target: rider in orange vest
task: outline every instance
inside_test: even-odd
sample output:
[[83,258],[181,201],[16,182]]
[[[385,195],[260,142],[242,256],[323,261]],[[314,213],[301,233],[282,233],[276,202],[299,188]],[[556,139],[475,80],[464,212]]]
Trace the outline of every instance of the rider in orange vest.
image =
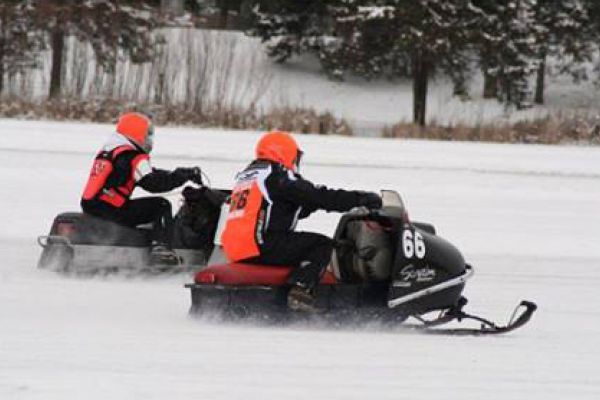
[[224,251],[230,261],[274,265],[286,265],[295,268],[288,281],[292,286],[288,295],[288,306],[294,310],[315,311],[314,288],[318,283],[331,258],[334,243],[329,237],[316,233],[294,231],[298,220],[307,217],[316,210],[344,212],[359,206],[376,209],[382,207],[381,197],[375,193],[356,191],[334,190],[321,185],[315,185],[301,176],[298,171],[302,153],[293,137],[288,132],[274,131],[264,134],[256,146],[256,159],[243,171],[236,176],[236,182],[232,192],[228,218],[221,238]]
[[178,260],[171,247],[173,220],[171,202],[161,197],[148,197],[130,200],[133,189],[138,186],[152,193],[166,192],[185,184],[188,180],[201,181],[199,168],[177,168],[173,172],[152,168],[150,161],[150,155],[153,145],[154,128],[151,119],[142,113],[130,112],[122,115],[117,123],[116,130],[96,156],[86,185],[82,194],[81,205],[85,213],[132,227],[146,223],[153,223],[151,257],[152,262],[175,264]]

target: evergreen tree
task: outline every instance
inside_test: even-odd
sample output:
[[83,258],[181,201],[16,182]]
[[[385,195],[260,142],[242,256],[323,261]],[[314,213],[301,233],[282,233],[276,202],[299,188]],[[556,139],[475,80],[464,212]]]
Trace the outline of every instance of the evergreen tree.
[[90,43],[94,51],[97,63],[104,68],[110,71],[114,68],[120,49],[134,62],[144,62],[149,60],[153,53],[155,43],[157,39],[153,34],[153,30],[157,27],[158,23],[154,10],[143,1],[131,2],[112,0],[90,0],[83,2],[72,0],[31,0],[31,4],[36,13],[36,26],[47,33],[52,51],[52,62],[49,97],[54,97],[60,94],[62,79],[62,67],[66,37],[72,35],[84,42]]
[[438,69],[443,70],[454,81],[456,94],[464,94],[468,59],[467,52],[472,21],[469,17],[469,0],[387,0],[373,1],[339,0],[333,8],[337,37],[329,42],[328,46],[321,51],[321,58],[326,69],[335,76],[341,76],[348,70],[368,78],[380,76],[410,76],[413,81],[413,121],[421,125],[425,125],[427,92],[429,79]]
[[553,56],[558,63],[560,73],[572,73],[576,80],[582,78],[580,65],[584,62],[591,60],[592,53],[591,44],[596,40],[590,40],[589,23],[589,17],[584,2],[580,0],[538,0],[535,9],[535,17],[537,25],[541,27],[537,31],[539,65],[537,69],[536,87],[534,100],[538,104],[544,104],[544,95],[546,60],[548,56]]
[[330,1],[324,0],[264,0],[256,3],[254,10],[254,19],[253,28],[249,30],[249,35],[261,37],[262,42],[266,44],[268,54],[279,62],[284,62],[292,56],[309,51],[319,52],[328,28],[327,24],[328,8]]
[[0,5],[0,94],[3,93],[5,85],[5,75],[10,75],[38,65],[40,52],[43,47],[43,38],[38,32],[30,29],[32,18],[32,11],[26,1],[16,0],[14,1],[3,1]]
[[478,49],[480,65],[484,75],[484,98],[496,97],[507,105],[514,105],[518,108],[526,107],[530,91],[528,80],[537,66],[539,54],[538,38],[544,28],[536,23],[535,16],[535,0],[472,0],[471,11],[476,17],[476,25],[473,31],[474,39]]
[[580,36],[590,45],[590,53],[595,56],[595,72],[599,74],[596,77],[596,84],[600,83],[600,59],[597,55],[600,50],[600,1],[594,0],[581,0],[588,16],[588,21],[585,25],[585,29],[580,32]]

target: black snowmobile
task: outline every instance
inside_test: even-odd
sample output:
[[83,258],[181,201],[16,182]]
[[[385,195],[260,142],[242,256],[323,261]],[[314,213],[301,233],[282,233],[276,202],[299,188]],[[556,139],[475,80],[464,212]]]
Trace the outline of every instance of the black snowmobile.
[[[355,321],[364,319],[393,323],[403,322],[402,327],[436,333],[467,334],[495,334],[509,332],[527,323],[537,307],[534,303],[523,300],[516,309],[507,325],[499,325],[486,319],[462,311],[467,301],[461,294],[467,281],[473,274],[473,268],[467,264],[458,249],[437,235],[434,227],[430,224],[410,221],[401,198],[395,191],[383,191],[384,208],[377,211],[355,209],[341,217],[334,236],[337,246],[330,265],[316,289],[318,307],[322,310],[317,318],[337,322],[341,320]],[[185,286],[190,289],[192,302],[190,313],[196,315],[217,313],[228,318],[252,317],[272,321],[287,321],[306,318],[306,314],[290,311],[286,305],[290,268],[232,263],[227,263],[217,245],[207,267],[196,273],[194,283]],[[475,320],[477,327],[441,329],[437,327],[450,321]],[[216,236],[218,245],[220,226]],[[415,322],[404,322],[411,317]]]
[[125,226],[78,212],[67,212],[56,215],[48,235],[38,237],[38,242],[43,248],[38,264],[38,268],[45,268],[61,272],[82,274],[115,273],[134,274],[140,272],[171,272],[190,271],[204,266],[213,248],[213,240],[222,206],[230,191],[214,189],[203,186],[196,188],[189,186],[182,191],[183,203],[174,218],[174,228],[173,247],[179,259],[178,265],[164,265],[153,263],[150,257],[150,225],[133,228]]

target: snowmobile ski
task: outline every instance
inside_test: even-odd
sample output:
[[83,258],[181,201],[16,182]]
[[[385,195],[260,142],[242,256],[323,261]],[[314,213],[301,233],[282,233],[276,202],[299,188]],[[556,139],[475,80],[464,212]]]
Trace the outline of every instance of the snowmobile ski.
[[[402,328],[421,331],[428,334],[449,335],[476,336],[502,334],[513,331],[525,325],[531,318],[533,314],[537,309],[537,305],[533,302],[524,300],[514,310],[508,324],[502,326],[484,318],[466,313],[461,309],[466,303],[466,299],[463,298],[458,306],[443,313],[438,318],[431,320],[427,320],[418,315],[411,316],[418,320],[421,324],[403,324]],[[479,328],[435,328],[448,323],[454,321],[460,322],[465,320],[471,320],[479,322],[481,324]]]

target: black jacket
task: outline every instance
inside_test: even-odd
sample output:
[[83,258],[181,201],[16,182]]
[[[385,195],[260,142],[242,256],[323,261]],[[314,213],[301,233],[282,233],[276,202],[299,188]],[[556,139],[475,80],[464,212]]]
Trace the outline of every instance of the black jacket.
[[[137,182],[136,185],[151,193],[160,193],[167,192],[184,184],[187,179],[173,172],[161,169],[153,168],[152,172],[144,176]],[[107,181],[107,186],[112,187],[123,185],[132,174],[131,165],[132,160],[141,152],[132,150],[133,151],[127,151],[118,156],[114,161],[114,172]]]
[[294,229],[298,220],[307,217],[313,212],[317,210],[344,212],[358,206],[364,205],[364,192],[329,189],[322,185],[316,185],[305,179],[301,175],[288,170],[279,164],[264,160],[256,160],[248,166],[246,170],[271,167],[271,172],[265,181],[265,187],[271,201],[269,218],[264,231],[265,235],[288,232]]

